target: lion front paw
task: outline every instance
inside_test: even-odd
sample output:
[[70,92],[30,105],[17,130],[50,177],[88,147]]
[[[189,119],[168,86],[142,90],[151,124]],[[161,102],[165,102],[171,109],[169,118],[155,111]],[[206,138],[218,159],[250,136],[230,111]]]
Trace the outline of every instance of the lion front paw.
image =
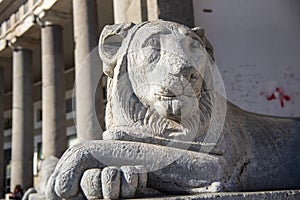
[[83,192],[87,199],[109,199],[130,198],[134,198],[137,192],[143,191],[146,187],[147,181],[147,176],[146,169],[142,166],[121,166],[123,167],[110,166],[103,169],[90,169],[85,171],[81,179],[80,185]]

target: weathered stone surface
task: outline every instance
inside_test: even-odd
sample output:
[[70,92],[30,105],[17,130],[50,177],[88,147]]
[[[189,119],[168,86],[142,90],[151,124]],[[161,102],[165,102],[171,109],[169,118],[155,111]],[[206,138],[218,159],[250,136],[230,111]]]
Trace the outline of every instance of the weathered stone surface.
[[101,174],[101,169],[90,169],[86,171],[85,171],[82,177],[80,185],[84,194],[89,200],[92,199],[102,199],[103,197],[102,193]]
[[39,180],[38,184],[36,188],[31,188],[26,191],[22,198],[22,200],[35,199],[46,199],[45,193],[47,185],[48,180],[53,172],[54,172],[56,166],[59,160],[57,157],[51,156],[42,161],[41,169],[39,172]]
[[184,196],[173,196],[157,198],[151,198],[151,200],[187,200],[185,199],[192,200],[217,200],[215,199],[222,200],[255,200],[259,199],[270,200],[298,200],[300,197],[300,191],[298,190],[284,190],[282,191],[276,191],[254,192],[239,192],[217,193],[210,193],[194,195]]
[[145,189],[147,185],[147,170],[144,166],[140,165],[142,166],[135,166],[136,170],[136,172],[138,175],[138,180],[137,191],[140,191]]
[[39,182],[36,188],[37,192],[40,194],[45,194],[45,191],[47,186],[47,182],[51,175],[54,171],[57,164],[59,160],[57,157],[51,156],[49,158],[42,161],[41,170],[39,173],[39,178],[40,176]]
[[29,195],[29,200],[46,200],[46,198],[44,194],[34,193]]
[[[107,26],[101,34],[99,45],[99,52],[104,64],[104,71],[108,77],[108,90],[106,112],[107,131],[103,133],[104,140],[83,142],[65,152],[48,183],[46,196],[50,199],[72,199],[81,194],[80,184],[81,178],[85,171],[94,168],[102,169],[102,189],[104,198],[118,198],[123,185],[119,178],[115,179],[109,173],[114,169],[117,175],[118,167],[127,166],[144,166],[147,172],[148,180],[138,183],[136,196],[168,195],[210,193],[230,191],[276,190],[298,188],[300,184],[300,163],[298,157],[300,149],[300,119],[284,119],[258,115],[246,112],[228,102],[220,94],[220,80],[215,74],[216,68],[213,57],[213,49],[201,28],[190,29],[174,22],[155,21],[135,25],[130,23]],[[146,188],[138,190],[141,185]]]
[[[78,186],[82,175],[85,171],[91,168],[103,168],[107,166],[133,165],[134,166],[144,163],[150,177],[154,177],[163,175],[162,177],[174,176],[174,178],[170,179],[168,186],[162,184],[158,181],[156,182],[157,186],[170,191],[183,190],[175,185],[184,182],[192,182],[189,184],[201,185],[205,186],[207,184],[202,182],[202,180],[206,180],[217,181],[226,171],[226,167],[223,159],[218,157],[201,153],[150,144],[146,144],[142,149],[139,142],[115,141],[106,141],[100,140],[98,141],[88,141],[84,143],[76,145],[76,147],[68,150],[61,159],[57,166],[56,170],[48,182],[47,191],[48,194],[57,194],[63,198],[69,198],[77,194],[79,190]],[[211,169],[215,173],[197,173],[197,171],[204,167]],[[185,175],[176,181],[175,173],[179,173],[179,172]],[[68,172],[72,171],[79,176],[68,176]],[[106,184],[102,177],[102,185]],[[165,168],[161,169],[161,166],[168,166]],[[84,165],[78,164],[84,161]],[[107,154],[112,155],[107,158]],[[191,169],[195,169],[194,173]]]
[[138,179],[139,179],[136,168],[132,166],[123,166],[119,169],[121,169],[121,188],[120,197],[123,198],[134,198],[137,189],[138,183]]
[[[143,198],[144,200],[148,199],[155,200],[184,200],[188,199],[189,200],[216,200],[214,199],[223,200],[255,200],[259,199],[270,200],[296,200],[300,199],[300,191],[298,190],[284,190],[282,191],[272,191],[250,192],[230,192],[224,193],[226,192],[218,193],[209,193],[193,195],[186,195],[168,196],[152,198]],[[35,198],[30,197],[30,200],[45,200],[42,198],[43,197],[34,199]]]
[[104,168],[101,175],[102,189],[104,199],[117,199],[119,198],[120,190],[120,169],[117,167],[108,167]]

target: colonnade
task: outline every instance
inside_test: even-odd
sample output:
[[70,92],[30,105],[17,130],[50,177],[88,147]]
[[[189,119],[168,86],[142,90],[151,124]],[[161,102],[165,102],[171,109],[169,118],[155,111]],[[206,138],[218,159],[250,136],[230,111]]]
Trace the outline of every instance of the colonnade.
[[[41,30],[42,91],[42,132],[43,154],[45,160],[51,156],[60,157],[66,149],[66,127],[65,104],[65,92],[63,42],[63,24],[57,21],[58,16],[38,19]],[[93,75],[94,61],[89,56],[96,46],[98,41],[97,14],[97,6],[95,0],[72,0],[73,14],[73,25],[75,45],[74,56],[75,54],[75,69],[76,77],[81,76],[76,81],[75,87],[76,95],[76,120],[77,136],[80,141],[95,139],[101,139],[102,137],[97,128],[98,120],[99,116],[94,116],[101,113],[103,117],[104,110],[103,105],[95,103],[103,97],[102,88],[98,86],[96,90]],[[12,131],[11,189],[18,184],[22,185],[25,189],[33,186],[33,154],[34,150],[33,141],[33,104],[32,49],[25,45],[16,43],[11,43],[13,60],[12,67],[13,92],[12,107],[13,118]],[[114,17],[115,23],[118,23],[135,20],[138,22],[146,20],[154,20],[159,18],[176,21],[185,24],[189,26],[193,26],[193,14],[192,0],[188,0],[183,3],[182,0],[114,0]],[[3,74],[3,70],[0,65],[0,113],[3,113],[3,93],[4,87]],[[0,198],[3,186],[4,178],[3,170],[0,170]],[[0,132],[3,133],[3,115],[0,115]],[[140,9],[140,16],[132,18],[135,9]],[[0,134],[0,149],[3,149],[3,134]],[[0,166],[3,166],[3,151],[0,151]],[[170,3],[175,10],[170,11],[170,6],[166,6],[166,3]],[[176,13],[176,15],[170,15],[170,13]],[[95,89],[98,94],[95,96]],[[136,4],[140,8],[135,8]]]

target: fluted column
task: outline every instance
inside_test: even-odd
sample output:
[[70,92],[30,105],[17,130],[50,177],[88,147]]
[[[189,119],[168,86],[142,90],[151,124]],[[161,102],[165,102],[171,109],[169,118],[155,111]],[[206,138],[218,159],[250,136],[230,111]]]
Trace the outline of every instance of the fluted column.
[[21,47],[13,48],[13,108],[12,141],[11,182],[11,188],[15,188],[15,185],[19,184],[26,189],[33,186],[33,113],[32,90],[32,52],[29,50]]
[[96,5],[94,0],[73,0],[73,19],[74,25],[75,47],[75,60],[76,82],[76,120],[77,136],[80,141],[96,139],[102,139],[102,133],[98,121],[98,117],[103,128],[103,115],[102,92],[101,81],[97,88],[97,82],[99,78],[97,73],[95,73],[101,65],[100,61],[97,54],[97,28]]
[[42,65],[42,112],[43,110],[42,119],[42,132],[43,152],[44,160],[51,156],[60,157],[66,149],[66,125],[65,102],[65,86],[64,67],[62,30],[62,26],[46,22],[42,26],[41,35]]
[[3,73],[3,69],[4,68],[0,67],[0,198],[1,198],[5,195],[3,194],[4,188],[4,157],[3,140],[4,129],[3,127],[4,123],[3,116],[4,108],[3,110],[4,104],[3,96],[4,94],[4,86]]

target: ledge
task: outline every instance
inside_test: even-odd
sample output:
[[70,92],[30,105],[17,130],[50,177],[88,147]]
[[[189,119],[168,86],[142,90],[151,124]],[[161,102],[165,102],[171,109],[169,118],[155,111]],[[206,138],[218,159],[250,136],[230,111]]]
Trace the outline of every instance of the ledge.
[[[300,198],[300,190],[284,190],[280,191],[272,191],[250,192],[238,192],[210,193],[194,195],[178,196],[168,196],[153,198],[144,198],[140,200],[217,200],[242,200],[240,199],[247,200],[255,200],[259,199],[270,200],[299,200]],[[45,197],[43,195],[35,194],[31,194],[29,198],[29,200],[45,200]]]
[[299,200],[300,198],[300,190],[283,190],[281,191],[272,191],[250,192],[234,192],[214,193],[210,193],[194,195],[180,196],[172,196],[157,198],[148,198],[146,199],[157,200],[187,200],[185,199],[192,200],[216,200],[214,199],[223,200],[255,200],[259,199],[270,200]]

